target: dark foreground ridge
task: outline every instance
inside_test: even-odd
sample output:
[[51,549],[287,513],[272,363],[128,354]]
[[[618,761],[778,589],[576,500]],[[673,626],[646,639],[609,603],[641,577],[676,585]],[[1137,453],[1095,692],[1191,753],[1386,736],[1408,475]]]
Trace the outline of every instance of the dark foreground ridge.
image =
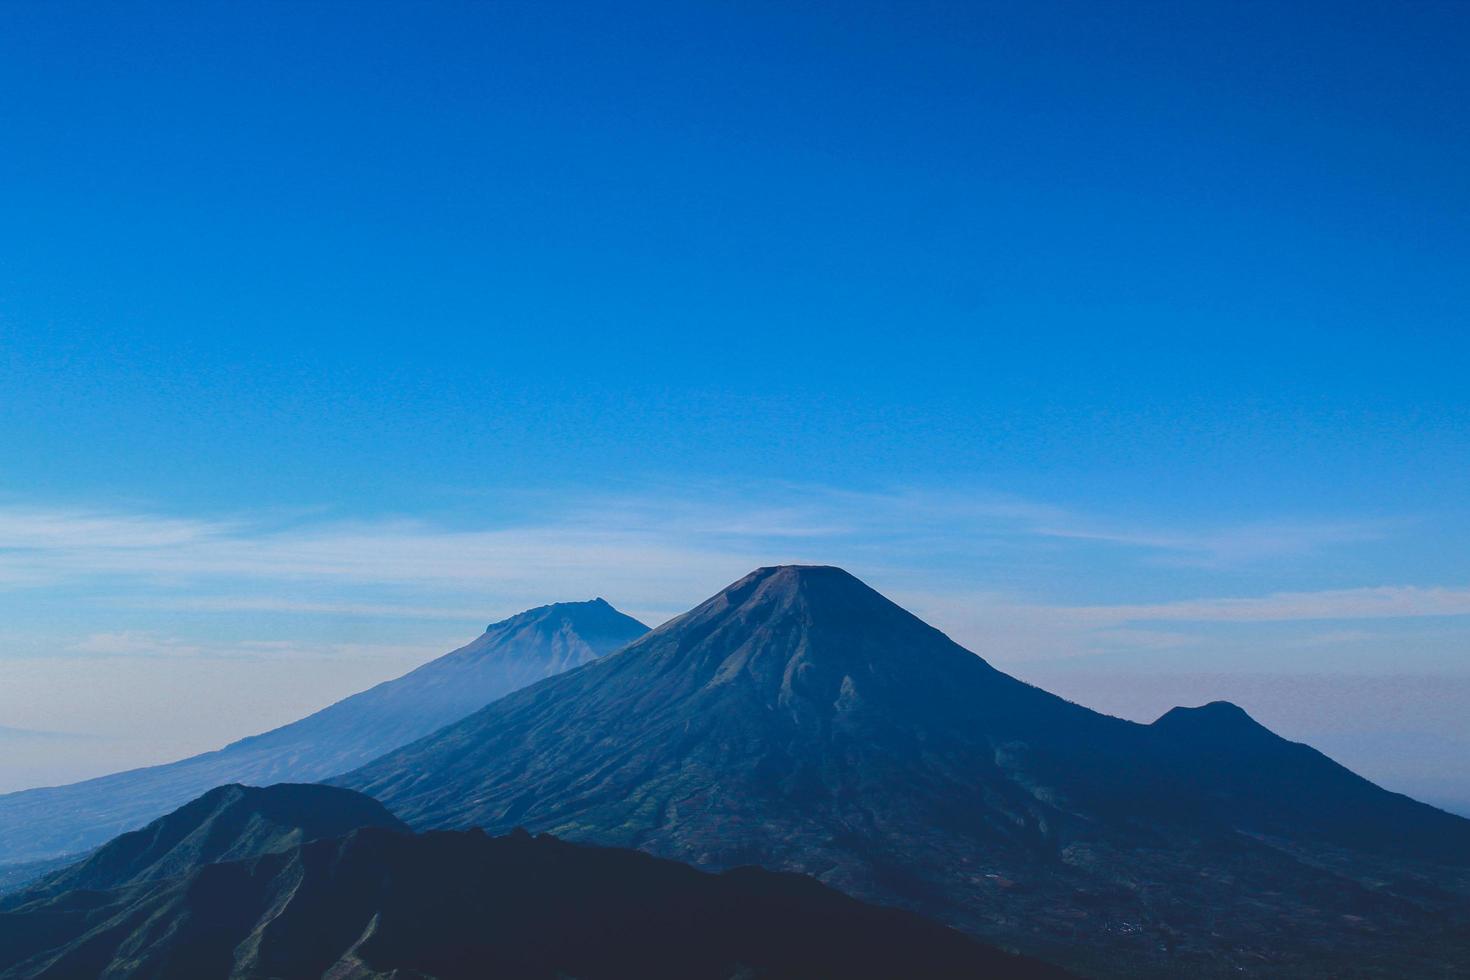
[[339,774],[461,718],[509,692],[609,653],[647,632],[646,626],[601,600],[545,605],[491,625],[474,641],[407,674],[340,701],[297,722],[179,762],[120,773],[65,786],[0,795],[0,865],[39,861],[89,850],[119,833],[135,829],[215,786],[230,783],[312,782]]
[[375,800],[358,793],[318,784],[279,784],[263,788],[234,785],[221,786],[139,830],[119,836],[78,863],[34,881],[22,893],[0,904],[0,909],[25,903],[41,894],[54,895],[78,889],[100,891],[180,876],[206,864],[286,851],[313,839],[339,836],[364,827],[407,831],[407,827]]
[[414,834],[370,827],[245,859],[193,866],[170,878],[141,880],[112,890],[39,895],[0,913],[0,980],[87,978],[210,980],[232,977],[457,980],[578,977],[584,980],[787,978],[1063,978],[1061,970],[989,947],[906,912],[865,905],[805,877],[747,868],[714,875],[634,851],[581,846],[521,832],[494,839],[478,831]]
[[580,841],[637,848],[711,869],[751,864],[810,873],[854,896],[923,911],[979,936],[1097,976],[1227,976],[1445,975],[1469,965],[1470,822],[1376,787],[1306,746],[1280,739],[1230,704],[1172,712],[1151,727],[1101,715],[1007,676],[838,568],[786,566],[758,570],[610,657],[538,683],[338,780],[373,795],[418,829],[482,827],[500,833],[519,825]]

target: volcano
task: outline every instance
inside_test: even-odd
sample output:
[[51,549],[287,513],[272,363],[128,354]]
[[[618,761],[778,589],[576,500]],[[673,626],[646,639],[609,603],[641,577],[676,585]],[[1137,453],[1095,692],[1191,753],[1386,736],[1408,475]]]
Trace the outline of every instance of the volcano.
[[1463,919],[1470,853],[1470,822],[1381,789],[1305,746],[1280,739],[1228,704],[1171,713],[1150,726],[1101,715],[1009,677],[837,567],[783,566],[758,570],[612,656],[531,686],[335,781],[375,796],[415,828],[531,828],[579,841],[625,846],[715,869],[747,864],[809,873],[852,895],[925,912],[978,936],[1096,975],[1223,975],[1261,966],[1293,976],[1334,975],[1345,967],[1428,973],[1467,961]]

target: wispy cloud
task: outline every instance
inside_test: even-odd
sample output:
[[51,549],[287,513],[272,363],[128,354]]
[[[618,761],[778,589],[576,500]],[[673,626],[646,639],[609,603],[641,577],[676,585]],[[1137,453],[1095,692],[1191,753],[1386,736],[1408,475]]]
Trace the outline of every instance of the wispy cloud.
[[70,644],[68,648],[69,652],[80,654],[108,656],[195,656],[203,649],[199,645],[168,637],[161,637],[153,633],[138,631],[92,633]]
[[316,660],[338,659],[404,661],[446,651],[414,644],[312,642],[295,640],[246,639],[230,641],[199,641],[156,631],[93,632],[69,644],[62,652],[97,658],[207,658],[241,660],[297,660],[305,658]]
[[237,525],[143,514],[132,514],[79,509],[71,510],[0,506],[0,549],[24,551],[43,551],[89,549],[123,550],[136,549],[147,550],[193,544],[225,535],[237,529]]
[[[1320,624],[1308,634],[1294,628],[1271,638],[1269,647],[1279,652],[1336,650],[1382,639],[1373,629],[1351,628],[1339,624],[1379,621],[1400,630],[1413,621],[1470,616],[1470,587],[1387,586],[1308,592],[1286,592],[1250,597],[1207,597],[1151,604],[1071,605],[1035,602],[1012,594],[990,592],[933,594],[920,591],[895,594],[895,598],[928,620],[944,627],[957,641],[983,655],[1012,664],[1113,654],[1172,654],[1169,663],[1188,664],[1201,647],[1221,648],[1219,629],[1257,624],[1301,625]],[[1384,669],[1401,667],[1394,659],[1383,659]]]
[[240,613],[245,612],[315,614],[415,620],[441,620],[477,622],[493,611],[482,606],[418,605],[389,602],[313,601],[280,596],[224,595],[193,596],[162,596],[150,599],[110,599],[109,604],[135,609],[140,608],[159,611]]
[[523,580],[573,575],[592,566],[653,584],[684,579],[693,570],[734,567],[872,549],[889,555],[911,549],[973,548],[980,542],[1076,541],[1214,563],[1245,563],[1380,538],[1389,526],[1381,521],[1315,523],[1279,521],[1210,529],[1134,528],[1072,513],[1055,506],[996,495],[910,491],[855,493],[821,488],[772,486],[732,492],[709,487],[621,498],[564,502],[557,513],[508,526],[447,527],[420,520],[301,521],[283,526],[262,521],[192,519],[148,514],[0,506],[0,584],[15,587],[89,576],[145,578],[230,577],[284,581],[321,580],[398,583],[503,585]]
[[[354,589],[372,585],[442,589],[461,595],[472,591],[519,595],[591,596],[611,582],[629,581],[657,593],[715,566],[727,571],[760,562],[766,550],[708,539],[685,543],[677,532],[654,529],[617,530],[564,522],[512,528],[455,529],[409,520],[305,524],[282,529],[231,523],[187,522],[146,516],[28,511],[0,513],[0,585],[13,588],[90,581],[104,588],[122,583],[151,584],[177,594],[201,583],[314,583]],[[314,599],[263,597],[253,589],[257,601],[281,610],[322,605]],[[375,612],[379,605],[355,600],[337,603],[340,612]]]
[[93,740],[95,736],[84,733],[61,732],[55,731],[0,726],[0,741],[32,741]]
[[1257,597],[1199,599],[1144,605],[1070,607],[1067,612],[1098,624],[1136,622],[1252,622],[1408,618],[1470,615],[1470,588],[1385,586],[1310,592],[1286,592]]
[[[1192,599],[1144,605],[1066,606],[998,592],[975,599],[973,563],[1010,561],[1019,569],[1059,543],[1118,548],[1118,557],[1244,564],[1369,540],[1390,532],[1391,522],[1258,522],[1227,528],[1131,528],[1043,503],[992,494],[907,490],[861,493],[820,488],[772,485],[763,487],[670,489],[616,498],[561,501],[556,511],[511,525],[467,527],[396,518],[350,521],[298,516],[288,523],[233,517],[215,520],[96,510],[0,506],[0,588],[60,586],[132,608],[195,612],[290,613],[474,621],[541,602],[609,593],[653,620],[675,613],[757,565],[794,561],[836,562],[910,591],[916,605],[935,610],[969,605],[956,621],[973,621],[978,608],[1010,623],[1012,633],[1111,629],[1115,640],[1129,624],[1444,616],[1470,613],[1470,590],[1455,587],[1381,586],[1323,592],[1285,592],[1256,597]],[[123,648],[152,642],[123,633],[95,635],[79,643]],[[1149,630],[1134,633],[1139,643],[1176,642]],[[947,561],[950,580],[935,583]],[[941,597],[964,593],[957,603]]]
[[1037,533],[1058,538],[1098,542],[1167,554],[1173,561],[1210,566],[1247,564],[1261,560],[1314,553],[1331,547],[1383,539],[1397,522],[1364,521],[1341,523],[1284,522],[1243,524],[1239,526],[1197,531],[1163,530],[1138,530],[1092,526],[1085,524],[1044,524],[1037,527]]

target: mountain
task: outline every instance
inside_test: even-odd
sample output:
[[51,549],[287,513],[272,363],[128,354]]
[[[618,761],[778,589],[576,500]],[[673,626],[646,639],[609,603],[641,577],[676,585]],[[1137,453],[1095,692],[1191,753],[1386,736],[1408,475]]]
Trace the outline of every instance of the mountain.
[[278,784],[262,788],[233,784],[219,787],[141,829],[121,835],[81,861],[31,883],[22,894],[0,904],[0,908],[25,901],[39,893],[58,894],[78,889],[101,891],[179,876],[207,864],[285,851],[314,839],[340,836],[364,826],[403,831],[408,828],[374,799],[345,789],[316,784]]
[[476,640],[407,674],[340,701],[297,722],[234,743],[222,749],[168,764],[129,771],[60,787],[29,790],[0,796],[0,863],[21,863],[85,851],[121,832],[134,829],[215,786],[235,782],[266,784],[284,781],[311,782],[341,773],[461,718],[513,690],[610,653],[648,631],[645,626],[599,599],[590,602],[562,603],[536,608],[492,625]]
[[242,860],[199,865],[172,879],[139,882],[109,891],[80,891],[44,896],[0,914],[0,980],[131,980],[209,980],[230,977],[456,980],[577,977],[583,980],[848,977],[853,978],[1057,978],[1066,976],[1055,968],[994,949],[910,913],[864,905],[808,878],[747,868],[714,875],[634,851],[579,846],[522,832],[494,839],[478,831],[414,834],[365,829]]
[[749,864],[810,873],[854,896],[917,909],[987,939],[1100,976],[1341,975],[1441,975],[1470,962],[1465,900],[1470,894],[1470,822],[1376,787],[1308,748],[1277,738],[1231,705],[1173,712],[1149,726],[1104,716],[1025,684],[995,669],[838,568],[762,568],[610,657],[528,687],[335,781],[377,797],[416,828],[481,826],[496,833],[521,825],[582,841],[635,847],[712,869]]

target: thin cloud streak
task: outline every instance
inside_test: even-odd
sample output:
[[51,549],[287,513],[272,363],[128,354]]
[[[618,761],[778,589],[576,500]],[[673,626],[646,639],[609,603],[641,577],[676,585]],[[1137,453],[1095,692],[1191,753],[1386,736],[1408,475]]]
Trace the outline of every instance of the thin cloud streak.
[[1470,588],[1387,586],[1352,589],[1278,593],[1260,597],[1199,599],[1148,605],[1059,607],[1057,611],[1081,617],[1096,624],[1139,622],[1254,622],[1410,618],[1470,615]]
[[347,659],[398,662],[411,659],[423,659],[449,650],[417,644],[355,643],[315,643],[291,640],[244,639],[231,642],[202,642],[151,631],[121,631],[92,633],[68,645],[63,652],[86,657],[111,659],[140,657],[163,658],[254,660],[295,660],[306,657],[316,660]]
[[690,569],[747,568],[780,560],[821,559],[835,551],[861,551],[878,541],[889,553],[924,546],[966,547],[978,540],[1068,540],[1100,543],[1216,562],[1247,562],[1373,539],[1385,534],[1383,523],[1259,524],[1205,532],[1169,530],[1114,530],[1053,506],[1001,497],[923,492],[857,493],[817,488],[767,488],[777,502],[749,505],[712,492],[574,502],[555,518],[496,528],[450,529],[415,520],[299,523],[289,527],[83,510],[0,507],[0,586],[50,585],[91,575],[124,578],[230,577],[282,581],[320,580],[435,585],[458,582],[492,586],[600,567],[653,584],[684,581]]
[[112,599],[112,603],[130,608],[180,612],[218,612],[222,613],[255,612],[387,618],[413,620],[481,621],[488,613],[481,607],[456,607],[386,603],[299,600],[284,597],[235,595],[213,595],[198,597],[163,597],[148,600],[126,599]]
[[1208,566],[1246,563],[1267,559],[1310,553],[1334,546],[1380,540],[1387,536],[1391,526],[1388,522],[1362,522],[1356,523],[1249,524],[1233,528],[1195,533],[1113,530],[1085,527],[1041,526],[1036,529],[1040,535],[1071,540],[1090,541],[1174,554]]
[[[1066,606],[1011,596],[935,592],[934,557],[1000,541],[1022,556],[1046,541],[1070,540],[1233,561],[1371,539],[1384,533],[1384,523],[1252,524],[1233,531],[1112,531],[1054,506],[1004,497],[913,491],[862,493],[814,488],[772,487],[752,506],[717,491],[570,502],[559,518],[512,527],[455,529],[420,521],[301,522],[288,526],[82,510],[0,507],[0,589],[67,585],[121,607],[199,612],[258,612],[473,621],[558,599],[590,598],[611,591],[655,622],[684,608],[757,565],[787,562],[837,562],[891,584],[913,583],[907,601],[945,622],[969,624],[964,633],[1034,645],[1037,637],[1073,638],[1080,632],[1109,631],[1116,642],[1129,624],[1455,616],[1470,614],[1470,588],[1394,585],[1237,598],[1200,598],[1153,604]],[[1188,640],[1135,630],[1133,641],[1155,646]]]

